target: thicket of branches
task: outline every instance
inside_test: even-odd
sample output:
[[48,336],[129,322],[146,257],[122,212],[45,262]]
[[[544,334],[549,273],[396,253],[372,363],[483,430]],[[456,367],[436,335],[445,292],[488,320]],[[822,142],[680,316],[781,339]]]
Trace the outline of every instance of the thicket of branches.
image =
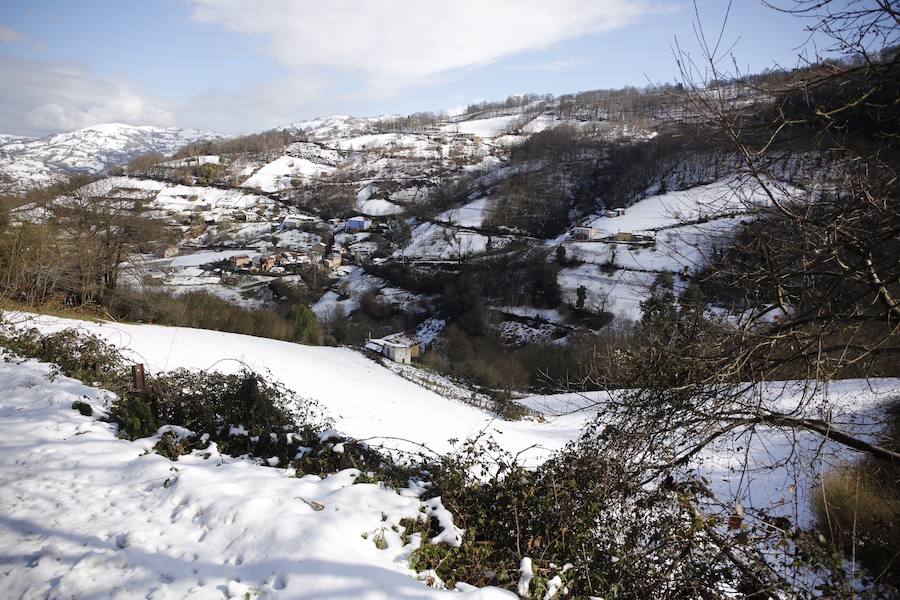
[[178,150],[172,158],[177,159],[203,155],[227,155],[246,154],[263,157],[279,153],[289,144],[298,141],[304,141],[304,136],[285,131],[270,131],[224,139],[210,139],[197,141],[187,145]]
[[[897,451],[844,429],[835,419],[821,383],[839,377],[896,374],[900,348],[900,218],[898,199],[898,154],[900,71],[897,50],[898,14],[891,2],[843,4],[800,0],[790,11],[809,18],[814,32],[833,41],[830,51],[843,54],[846,60],[817,61],[788,78],[754,81],[758,91],[775,97],[771,110],[750,109],[719,83],[736,79],[721,67],[729,57],[720,35],[705,33],[698,23],[699,58],[677,49],[683,87],[693,119],[685,126],[724,143],[741,161],[741,176],[734,181],[737,188],[756,187],[766,201],[745,207],[754,218],[724,257],[703,273],[678,297],[671,281],[659,280],[644,306],[645,318],[640,327],[641,343],[618,349],[604,359],[617,366],[629,391],[612,393],[598,419],[594,442],[607,457],[630,457],[635,479],[647,483],[685,480],[692,461],[721,440],[745,446],[758,430],[781,430],[788,439],[810,436],[850,462],[860,453],[889,465],[900,461]],[[755,582],[752,597],[772,597],[779,594],[852,596],[861,585],[875,595],[885,592],[876,586],[891,579],[898,566],[853,578],[796,522],[767,506],[740,516],[741,528],[760,550],[786,543],[793,556],[736,554],[741,570]],[[828,157],[788,185],[780,180],[785,156],[801,159],[805,151]],[[724,305],[729,317],[714,320],[705,312],[704,298]],[[704,502],[734,514],[734,498],[709,497]],[[787,377],[806,383],[788,392],[771,382]],[[795,467],[813,475],[814,463],[803,463],[796,445]],[[774,457],[755,466],[764,471],[783,466]],[[798,573],[821,568],[816,586]],[[733,532],[721,527],[718,534],[740,546]]]
[[44,304],[52,299],[70,306],[99,303],[117,287],[127,259],[131,254],[157,251],[170,241],[170,233],[164,222],[153,215],[148,206],[148,198],[138,194],[115,195],[103,192],[104,182],[77,177],[68,182],[31,195],[25,207],[30,213],[23,218],[5,216],[0,223],[0,294],[7,298],[32,305]]

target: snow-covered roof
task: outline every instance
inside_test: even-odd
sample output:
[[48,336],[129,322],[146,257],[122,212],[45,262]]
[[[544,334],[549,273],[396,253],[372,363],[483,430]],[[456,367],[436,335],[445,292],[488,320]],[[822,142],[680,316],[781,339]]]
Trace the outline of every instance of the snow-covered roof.
[[419,341],[417,337],[403,332],[392,334],[378,340],[370,340],[376,343],[392,347],[411,347],[419,344]]

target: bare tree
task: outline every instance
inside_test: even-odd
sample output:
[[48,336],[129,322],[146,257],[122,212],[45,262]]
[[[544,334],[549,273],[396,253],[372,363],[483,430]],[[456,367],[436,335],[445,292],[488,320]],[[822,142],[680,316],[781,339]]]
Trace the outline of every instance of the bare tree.
[[[748,479],[756,469],[771,470],[790,460],[796,469],[812,468],[802,460],[798,438],[817,438],[844,458],[859,452],[886,463],[900,464],[900,453],[848,429],[831,409],[821,382],[844,377],[896,374],[900,347],[900,210],[898,203],[900,56],[896,44],[900,23],[894,2],[797,1],[789,11],[810,19],[811,30],[832,40],[828,57],[804,58],[802,66],[788,75],[751,79],[734,69],[722,30],[710,35],[697,22],[696,35],[701,51],[697,59],[675,44],[688,118],[681,126],[685,133],[719,141],[739,157],[743,167],[734,187],[755,186],[765,200],[744,206],[750,222],[720,259],[695,277],[694,286],[732,309],[724,319],[710,319],[700,301],[668,299],[668,310],[654,310],[639,330],[639,341],[602,359],[617,366],[620,384],[629,390],[610,392],[593,428],[586,434],[604,455],[622,457],[638,482],[689,486],[697,511],[729,512],[753,543],[721,524],[710,532],[721,540],[722,551],[751,582],[752,593],[766,598],[785,592],[802,596],[816,595],[810,581],[827,579],[837,595],[854,595],[858,583],[846,577],[840,564],[828,564],[823,549],[796,524],[768,506],[734,509],[735,498],[719,498],[705,481],[691,475],[693,462],[717,442],[733,439],[744,452],[759,429],[781,430],[793,449],[786,456],[765,454],[755,464],[748,458],[738,469]],[[797,574],[800,569],[826,571],[805,579]],[[777,554],[782,546],[791,548],[792,554]],[[740,523],[755,519],[749,530]],[[798,568],[796,556],[807,557]],[[790,378],[792,385],[775,383]]]
[[132,254],[153,251],[170,242],[170,233],[163,220],[155,217],[148,203],[149,195],[139,190],[112,190],[108,180],[90,181],[75,177],[69,184],[33,194],[13,223],[6,224],[0,247],[0,285],[7,296],[31,304],[40,304],[57,295],[63,295],[67,304],[75,306],[90,302],[102,302],[105,295],[117,287],[124,266]]

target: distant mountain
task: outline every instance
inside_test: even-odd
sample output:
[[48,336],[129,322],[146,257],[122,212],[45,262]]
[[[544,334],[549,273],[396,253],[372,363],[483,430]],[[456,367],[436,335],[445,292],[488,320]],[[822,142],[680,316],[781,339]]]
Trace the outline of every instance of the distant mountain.
[[30,141],[36,138],[30,138],[26,136],[22,136],[10,134],[0,134],[0,145],[2,145],[13,142],[21,142]]
[[202,139],[226,137],[221,134],[194,129],[166,128],[109,123],[36,139],[0,134],[0,191],[21,191],[35,186],[46,185],[70,173],[100,173],[112,166],[124,163],[138,155],[150,152],[170,154],[187,144]]

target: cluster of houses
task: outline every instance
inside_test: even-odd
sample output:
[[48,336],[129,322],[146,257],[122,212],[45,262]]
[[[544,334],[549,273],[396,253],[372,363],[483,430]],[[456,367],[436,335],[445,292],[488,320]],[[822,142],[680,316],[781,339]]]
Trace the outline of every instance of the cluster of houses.
[[[300,229],[312,224],[334,231],[360,232],[370,230],[373,224],[372,220],[362,216],[356,216],[345,220],[335,218],[325,222],[319,222],[315,216],[294,213],[282,217],[280,225],[281,229]],[[204,222],[209,225],[228,219],[232,221],[241,223],[262,221],[267,219],[272,211],[263,211],[237,208],[221,209],[211,212],[211,204],[204,202],[198,202],[188,207],[188,214],[184,216],[191,222],[193,215],[203,214]]]
[[[292,265],[318,263],[327,268],[334,269],[345,263],[347,253],[358,261],[368,259],[378,248],[374,242],[361,241],[351,244],[347,249],[336,244],[329,253],[329,247],[325,243],[319,242],[310,245],[308,249],[295,251],[279,250],[267,255],[253,257],[248,254],[229,257],[229,264],[235,269],[245,269],[252,272],[273,273],[283,272],[283,268]],[[314,223],[314,228],[331,231],[362,232],[372,229],[373,221],[360,215],[345,220],[339,219],[330,219],[327,223],[318,221],[315,217],[301,214],[293,214],[285,217],[282,222],[282,229],[300,229]]]
[[[609,243],[616,243],[638,245],[650,245],[655,244],[656,240],[655,232],[649,231],[637,232],[620,231],[613,235],[606,235],[599,229],[590,225],[581,225],[573,228],[570,235],[571,239],[579,241],[595,241]],[[604,214],[607,218],[613,218],[625,216],[625,208],[616,208],[614,209],[606,210]]]
[[342,253],[337,251],[327,253],[327,247],[324,243],[318,242],[307,251],[298,251],[280,250],[275,252],[254,257],[247,254],[233,256],[228,259],[231,266],[235,269],[245,269],[251,272],[271,273],[275,274],[284,272],[285,267],[306,264],[319,261],[328,268],[335,268],[342,265]]
[[588,225],[574,227],[571,233],[571,239],[579,241],[593,241],[609,243],[614,243],[638,245],[653,245],[656,241],[656,237],[655,232],[648,231],[636,233],[633,232],[621,231],[613,235],[608,235],[602,238],[602,232],[598,229]]
[[[335,233],[342,230],[349,232],[360,232],[370,230],[373,224],[372,220],[362,216],[355,216],[345,220],[337,218],[328,219],[327,223],[323,222],[317,225],[329,229]],[[317,218],[306,215],[298,214],[293,214],[285,217],[282,221],[282,227],[286,229],[296,228],[300,228],[313,222],[317,222]]]

